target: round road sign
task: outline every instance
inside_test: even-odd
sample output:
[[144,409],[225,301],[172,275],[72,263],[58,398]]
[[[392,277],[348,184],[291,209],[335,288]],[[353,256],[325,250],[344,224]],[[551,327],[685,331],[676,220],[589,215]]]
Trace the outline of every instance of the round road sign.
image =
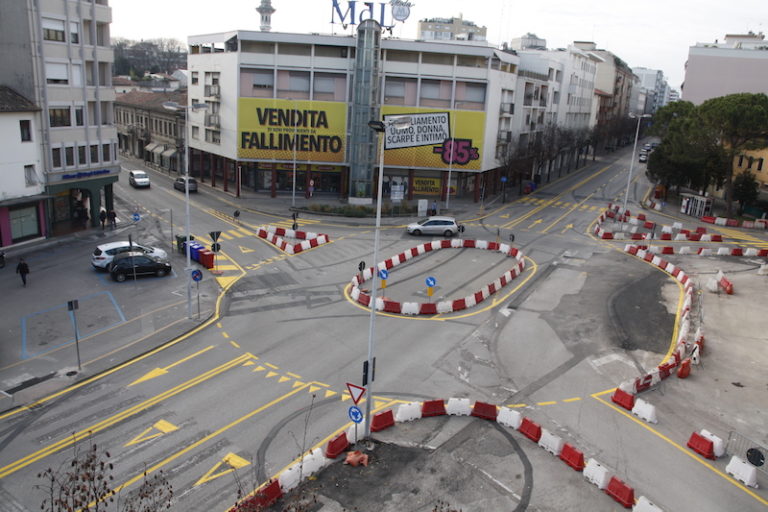
[[425,282],[428,287],[434,287],[436,284],[436,279],[433,277],[427,277]]
[[215,243],[211,244],[211,251],[214,252],[219,252],[221,248],[221,245],[218,243]]
[[388,277],[388,271],[385,269],[380,269],[379,272],[379,278],[383,280],[386,280]]
[[358,267],[359,271],[361,272],[365,269],[365,265],[366,266],[364,261],[360,261]]
[[133,213],[132,218],[134,222],[137,222],[141,220],[141,217],[139,213],[138,212],[134,212],[136,213]]
[[363,420],[363,414],[361,410],[356,406],[351,406],[348,411],[348,415],[351,420],[356,423],[361,423]]
[[196,269],[191,272],[191,278],[196,282],[197,282],[201,281],[203,276],[201,271],[197,269]]

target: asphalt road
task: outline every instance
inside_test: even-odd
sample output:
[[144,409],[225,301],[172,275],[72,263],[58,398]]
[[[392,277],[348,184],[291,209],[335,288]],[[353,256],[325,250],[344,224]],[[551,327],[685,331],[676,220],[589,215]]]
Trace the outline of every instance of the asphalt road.
[[[104,369],[131,356],[143,355],[112,371],[70,388],[34,407],[14,409],[0,415],[0,510],[38,509],[42,496],[34,486],[38,472],[61,464],[90,439],[111,451],[117,489],[126,494],[136,488],[144,473],[164,472],[174,486],[175,510],[224,510],[234,502],[239,487],[247,491],[277,473],[304,451],[323,442],[348,423],[345,382],[360,383],[362,364],[367,354],[369,312],[349,299],[348,286],[361,260],[372,266],[373,231],[368,221],[300,216],[301,229],[328,234],[332,243],[295,255],[286,255],[253,234],[260,225],[289,226],[292,222],[287,207],[283,214],[203,188],[191,199],[193,235],[206,241],[208,231],[222,230],[221,276],[205,273],[204,306],[201,321],[178,320],[186,311],[184,260],[174,254],[175,276],[118,285],[87,268],[94,241],[81,242],[30,257],[34,280],[38,270],[51,276],[48,288],[35,279],[26,291],[36,294],[8,304],[14,319],[63,303],[66,290],[91,289],[93,297],[82,319],[93,332],[112,328],[108,343],[85,343],[86,359],[103,361]],[[562,431],[607,459],[622,475],[640,478],[645,492],[680,510],[684,502],[672,481],[657,478],[647,466],[663,465],[701,478],[691,510],[756,510],[760,503],[730,483],[708,473],[655,439],[649,440],[638,426],[591,396],[661,362],[674,332],[679,289],[672,280],[649,266],[627,258],[590,235],[590,226],[608,202],[624,196],[629,156],[622,153],[555,181],[534,194],[475,213],[463,204],[464,238],[505,241],[511,233],[527,261],[526,271],[492,299],[471,310],[429,318],[408,318],[385,314],[377,316],[374,408],[416,399],[461,397],[524,408],[537,419],[555,421]],[[385,294],[402,301],[426,301],[425,276],[438,279],[435,299],[463,297],[500,276],[508,262],[497,253],[471,249],[447,249],[417,258],[392,270]],[[139,211],[144,219],[130,229],[140,239],[171,250],[172,233],[180,233],[184,195],[171,188],[171,178],[154,173],[151,190],[132,190],[121,180],[116,192],[125,211]],[[10,332],[2,350],[5,371],[31,375],[51,362],[71,365],[72,340],[64,332],[45,332],[46,322],[28,323],[29,333],[18,350],[22,332]],[[586,510],[611,510],[611,500],[579,480],[563,487],[555,502],[546,491],[567,470],[544,464],[526,477],[536,490],[526,505],[541,511],[576,502]],[[398,219],[386,219],[381,234],[380,261],[433,238],[407,236]],[[168,347],[147,354],[150,344],[134,340],[157,333],[172,317],[179,332]],[[645,191],[636,175],[630,188],[630,202],[638,201]],[[225,216],[239,208],[239,222]],[[55,325],[66,325],[66,314]],[[48,353],[47,346],[63,347]]]

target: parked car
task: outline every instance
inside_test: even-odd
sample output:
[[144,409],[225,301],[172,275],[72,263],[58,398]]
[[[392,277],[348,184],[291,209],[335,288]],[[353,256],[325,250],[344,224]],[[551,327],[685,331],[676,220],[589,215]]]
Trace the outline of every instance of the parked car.
[[651,144],[651,148],[655,150],[659,145],[659,143],[658,142],[654,142],[652,143]]
[[430,235],[442,235],[446,237],[454,236],[460,231],[460,227],[452,217],[432,216],[417,222],[407,225],[407,233],[418,236],[423,234]]
[[150,181],[149,177],[145,171],[139,170],[130,170],[129,173],[129,184],[135,188],[145,187],[150,188]]
[[108,269],[110,264],[117,255],[128,252],[132,250],[150,256],[160,258],[167,258],[167,254],[164,250],[157,248],[134,243],[132,245],[127,241],[117,241],[99,245],[92,254],[92,266],[98,269]]
[[639,156],[639,162],[647,162],[648,158],[648,155],[645,153],[641,153]]
[[645,149],[647,151],[651,151],[652,149],[652,145],[650,143],[646,143],[645,145],[644,143],[643,149]]
[[189,184],[188,186],[190,192],[197,192],[198,186],[196,179],[192,177],[182,176],[176,179],[173,184],[174,188],[181,191],[185,191],[186,186],[185,183],[187,180]]
[[118,282],[122,282],[130,277],[137,276],[154,275],[158,277],[163,277],[171,272],[171,264],[164,258],[155,257],[146,254],[141,251],[132,251],[124,253],[115,256],[109,268],[112,279]]

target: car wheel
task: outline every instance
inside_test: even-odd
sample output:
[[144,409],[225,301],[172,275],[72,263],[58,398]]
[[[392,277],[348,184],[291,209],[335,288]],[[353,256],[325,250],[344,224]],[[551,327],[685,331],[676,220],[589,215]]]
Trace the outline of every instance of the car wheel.
[[117,273],[113,275],[113,279],[118,282],[124,282],[126,279],[126,275],[123,273]]
[[417,229],[416,229],[413,231],[413,235],[418,236],[420,236],[422,234],[421,230]]
[[449,238],[453,236],[453,232],[451,230],[447,230],[444,232],[444,236],[447,238]]
[[156,276],[159,277],[163,277],[166,275],[166,271],[163,269],[158,269],[156,272]]

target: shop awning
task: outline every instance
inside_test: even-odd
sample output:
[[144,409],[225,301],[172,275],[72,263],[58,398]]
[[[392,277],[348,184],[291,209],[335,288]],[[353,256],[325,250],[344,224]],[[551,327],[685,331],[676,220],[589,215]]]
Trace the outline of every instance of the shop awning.
[[151,150],[151,152],[158,155],[162,154],[165,149],[164,145],[160,144],[158,144],[158,146]]
[[167,158],[171,158],[175,156],[176,154],[176,150],[175,148],[171,148],[162,152],[162,157]]
[[158,146],[160,144],[156,143],[150,143],[144,147],[145,151],[149,152],[153,152]]

